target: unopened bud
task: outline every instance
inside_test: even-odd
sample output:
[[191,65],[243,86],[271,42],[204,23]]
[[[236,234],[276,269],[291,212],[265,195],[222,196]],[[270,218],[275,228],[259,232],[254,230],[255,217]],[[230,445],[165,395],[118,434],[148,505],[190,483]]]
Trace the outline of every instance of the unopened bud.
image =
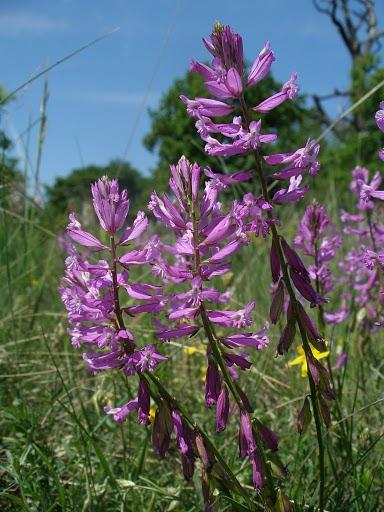
[[308,397],[306,397],[304,401],[303,407],[299,413],[297,420],[297,429],[300,435],[301,435],[305,433],[310,423],[312,418],[312,414]]

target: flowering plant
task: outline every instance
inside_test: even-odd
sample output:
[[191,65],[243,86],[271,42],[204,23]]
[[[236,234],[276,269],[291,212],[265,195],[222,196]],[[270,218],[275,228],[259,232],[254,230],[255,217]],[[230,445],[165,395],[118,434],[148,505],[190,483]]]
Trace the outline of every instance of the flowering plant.
[[[120,191],[117,180],[104,178],[92,185],[93,206],[105,236],[105,241],[84,230],[74,214],[70,214],[65,275],[60,288],[61,297],[67,309],[72,343],[76,348],[86,347],[83,357],[91,373],[115,370],[138,382],[138,393],[121,406],[104,408],[119,423],[136,411],[139,424],[149,427],[151,400],[157,404],[152,423],[152,446],[161,458],[168,452],[173,434],[180,454],[184,476],[188,481],[194,474],[196,461],[200,460],[202,492],[206,510],[212,510],[214,499],[213,486],[240,495],[250,510],[255,507],[248,491],[216,447],[211,438],[156,374],[157,367],[167,362],[167,342],[199,336],[205,351],[205,402],[208,408],[215,408],[215,431],[223,436],[229,422],[238,417],[239,457],[249,460],[254,488],[260,493],[265,509],[292,511],[290,502],[277,487],[270,460],[278,447],[278,436],[255,415],[252,403],[242,386],[240,375],[250,368],[255,354],[270,344],[268,322],[256,329],[252,329],[255,301],[251,300],[238,310],[230,306],[231,293],[216,286],[217,277],[230,272],[233,257],[256,236],[270,240],[269,258],[273,292],[269,313],[270,323],[283,325],[276,348],[278,356],[288,352],[299,334],[298,357],[290,364],[301,364],[302,374],[308,381],[309,390],[297,419],[297,429],[302,435],[314,417],[319,456],[319,510],[324,511],[325,470],[323,429],[331,424],[329,402],[335,398],[329,369],[320,361],[330,354],[324,338],[325,323],[338,323],[349,314],[345,304],[340,312],[325,311],[326,296],[335,286],[329,266],[341,244],[340,236],[331,225],[323,207],[315,202],[306,209],[294,242],[290,243],[282,234],[285,227],[278,210],[283,204],[300,202],[309,190],[309,182],[319,171],[319,144],[311,139],[295,151],[274,153],[271,145],[278,139],[278,133],[262,133],[262,117],[295,97],[298,91],[295,71],[279,91],[255,105],[248,105],[244,93],[266,77],[276,56],[267,41],[247,74],[244,66],[242,38],[229,27],[216,24],[209,40],[202,40],[213,58],[211,65],[192,61],[191,70],[203,76],[205,88],[214,98],[182,98],[189,115],[196,119],[196,128],[209,156],[253,155],[254,168],[227,175],[210,168],[203,169],[183,156],[170,169],[169,192],[159,196],[156,191],[152,193],[148,207],[156,222],[166,228],[162,235],[147,236],[148,218],[140,211],[131,226],[125,226],[129,205],[127,190]],[[380,325],[381,306],[371,314],[374,285],[380,289],[382,304],[381,269],[384,260],[382,245],[384,228],[373,222],[371,212],[376,200],[384,198],[378,173],[370,183],[366,169],[357,168],[350,188],[358,197],[357,209],[366,215],[343,213],[343,221],[354,223],[367,222],[365,227],[348,228],[364,242],[362,254],[348,253],[344,267],[350,272],[364,265],[369,272],[366,283],[356,280],[346,283],[361,292],[360,303],[369,313],[370,327]],[[130,318],[144,313],[150,315],[156,330],[151,342],[143,346],[130,328]],[[236,184],[253,180],[259,190],[232,201],[221,200],[220,194]],[[131,282],[132,267],[151,268],[152,282]],[[318,309],[319,326],[312,318],[306,306]],[[382,106],[376,117],[379,128],[384,130]],[[299,254],[299,249],[313,261],[307,268]],[[233,121],[224,123],[216,119],[234,113]],[[105,259],[97,259],[100,253],[106,254]],[[72,242],[82,246],[81,253]]]

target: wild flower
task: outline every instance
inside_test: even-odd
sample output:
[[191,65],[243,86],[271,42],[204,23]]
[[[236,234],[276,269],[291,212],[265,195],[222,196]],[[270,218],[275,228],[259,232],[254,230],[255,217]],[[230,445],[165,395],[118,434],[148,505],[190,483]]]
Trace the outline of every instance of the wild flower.
[[[166,265],[161,255],[165,247],[155,235],[146,242],[138,241],[147,228],[148,220],[143,212],[139,212],[132,226],[124,227],[129,207],[127,190],[120,191],[117,180],[103,178],[92,185],[93,205],[101,227],[106,232],[105,243],[83,228],[74,213],[70,214],[67,232],[70,238],[86,251],[82,255],[71,242],[67,243],[68,256],[65,261],[66,270],[60,286],[60,294],[68,313],[69,330],[74,348],[86,348],[83,357],[90,372],[120,371],[128,378],[136,378],[138,382],[138,394],[119,407],[106,407],[105,412],[118,422],[125,421],[129,414],[136,412],[139,423],[145,426],[152,425],[152,448],[161,457],[165,457],[174,433],[181,459],[184,477],[189,480],[193,476],[196,456],[202,458],[203,465],[209,450],[209,466],[215,465],[216,477],[224,487],[235,490],[248,501],[248,495],[205,433],[152,373],[169,358],[162,354],[158,343],[153,341],[143,346],[137,346],[133,333],[125,326],[130,316],[144,312],[158,313],[168,306],[176,322],[175,327],[157,325],[159,342],[196,333],[200,326],[183,323],[182,318],[191,318],[190,309],[198,311],[204,301],[227,302],[226,294],[209,287],[203,290],[201,284],[210,276],[220,272],[225,268],[220,262],[203,264],[208,273],[201,272],[201,277],[191,277],[192,287],[188,292],[165,296],[162,286],[132,282],[129,278],[130,267],[157,262],[158,267],[165,265],[163,278],[176,282],[186,281],[191,271],[184,262],[184,273],[180,262],[188,259],[188,232],[194,229],[186,223],[187,210],[179,212],[167,197],[157,203],[156,214],[180,235],[185,231],[187,235],[177,248],[183,256],[176,266]],[[217,432],[225,429],[229,414],[229,392],[221,381],[210,354],[209,373],[206,368],[206,397],[218,402],[216,426]],[[203,205],[206,210],[205,220],[208,221],[211,210],[217,212],[206,226],[208,243],[201,253],[205,259],[210,251],[217,256],[220,236],[228,237],[233,228],[228,226],[228,233],[218,236],[218,205],[212,202],[217,196],[216,188],[225,187],[231,182],[214,176],[215,185],[208,194]],[[229,325],[248,325],[251,310],[227,313]],[[241,367],[249,364],[245,355],[228,354],[227,360],[228,368],[235,364]],[[199,192],[199,180],[189,181],[188,197],[197,203]],[[126,307],[121,304],[129,297],[139,302]],[[263,331],[260,335],[260,346],[268,341]],[[258,346],[258,334],[252,334],[252,344]],[[231,178],[235,181],[247,178],[244,173]],[[216,394],[215,387],[218,376],[221,383]],[[183,159],[183,170],[191,167]],[[106,253],[105,259],[99,259],[99,252]],[[134,241],[137,247],[124,249]],[[178,199],[185,200],[186,196],[180,195]],[[174,178],[185,179],[180,174]],[[175,188],[175,195],[182,190]],[[179,181],[177,187],[186,183]],[[158,275],[154,264],[154,273]]]
[[[228,157],[241,154],[253,154],[255,162],[254,176],[258,179],[262,200],[269,206],[262,211],[263,236],[272,235],[270,258],[271,270],[275,291],[272,301],[270,316],[272,323],[277,323],[282,313],[286,293],[290,297],[286,313],[286,324],[278,344],[278,354],[286,353],[293,342],[298,326],[309,370],[308,377],[319,448],[320,488],[320,510],[324,509],[324,448],[322,440],[321,419],[328,425],[328,410],[323,398],[332,399],[332,388],[328,371],[314,358],[310,343],[320,350],[325,350],[324,340],[296,296],[296,292],[313,307],[326,303],[324,297],[312,286],[310,274],[297,253],[278,231],[281,221],[277,217],[277,206],[302,200],[310,187],[303,180],[318,173],[320,165],[317,159],[320,147],[314,140],[309,139],[305,145],[295,151],[283,153],[265,153],[279,135],[275,133],[262,133],[262,118],[254,115],[264,115],[295,97],[298,91],[296,71],[279,91],[255,106],[247,104],[244,94],[245,89],[254,86],[267,75],[276,57],[268,41],[256,59],[248,76],[244,71],[242,39],[230,28],[216,23],[209,42],[204,43],[214,58],[210,67],[193,61],[191,69],[204,77],[206,90],[216,99],[199,98],[191,99],[181,96],[181,100],[186,104],[188,113],[196,119],[196,128],[205,145],[207,154]],[[289,184],[281,187],[275,185],[272,195],[268,189],[268,180],[279,182],[289,180]],[[215,118],[234,113],[233,122],[226,123],[218,122]]]
[[[182,157],[176,165],[171,166],[170,189],[176,201],[172,202],[167,193],[160,197],[154,192],[148,207],[156,218],[175,234],[175,244],[159,242],[160,252],[151,261],[155,275],[161,275],[165,282],[174,283],[176,290],[161,297],[166,321],[155,320],[158,337],[163,340],[178,338],[204,331],[208,343],[206,352],[207,360],[205,379],[205,400],[208,407],[216,406],[216,432],[222,432],[226,428],[230,415],[230,395],[235,401],[241,418],[253,412],[250,402],[238,383],[239,372],[249,369],[251,365],[249,349],[261,350],[268,345],[268,322],[258,332],[244,332],[252,323],[252,315],[256,304],[252,301],[236,311],[226,306],[230,298],[227,292],[221,292],[210,284],[215,276],[222,276],[231,270],[231,256],[250,242],[249,233],[264,233],[269,227],[261,227],[261,212],[271,207],[267,202],[248,194],[244,201],[234,201],[225,209],[219,200],[220,193],[232,185],[250,179],[250,173],[235,173],[228,176],[206,169],[202,172],[199,166]],[[249,455],[252,466],[262,464],[262,458],[258,454],[259,448],[254,440],[255,448]],[[264,478],[256,477],[253,484],[258,488],[262,488]],[[203,192],[199,191],[204,174],[206,178]],[[141,296],[149,305],[154,298]],[[181,284],[184,289],[179,291]],[[154,313],[161,313],[156,309]]]
[[[107,259],[84,258],[71,243],[67,244],[66,270],[60,289],[62,300],[67,309],[70,326],[69,332],[72,338],[72,344],[77,348],[86,348],[83,358],[92,373],[115,369],[120,369],[126,376],[139,375],[138,395],[123,406],[115,408],[107,408],[106,412],[113,415],[116,421],[123,421],[130,412],[137,411],[139,422],[147,425],[149,413],[149,397],[148,384],[143,375],[146,371],[154,371],[159,364],[168,358],[160,353],[155,343],[151,343],[143,347],[137,347],[132,333],[126,328],[120,303],[120,291],[136,285],[129,282],[128,266],[118,268],[119,260],[117,254],[117,249],[139,238],[147,228],[148,220],[141,211],[137,216],[132,227],[127,227],[122,233],[120,238],[116,238],[117,233],[121,230],[128,214],[129,206],[127,190],[120,191],[117,180],[102,178],[92,185],[93,205],[102,229],[107,232],[109,240],[108,246],[82,228],[74,213],[70,213],[67,233],[72,240],[96,254],[103,250],[108,254]],[[134,264],[143,264],[147,262],[136,262]]]
[[[336,254],[342,243],[341,238],[336,229],[330,222],[323,206],[315,202],[307,207],[298,228],[298,232],[294,241],[296,247],[300,248],[309,259],[311,263],[308,268],[309,275],[314,282],[316,291],[322,296],[331,292],[334,287],[334,279],[330,267],[330,262],[335,258]],[[328,313],[324,312],[324,307],[321,303],[319,306],[319,322],[323,331],[325,319],[331,323],[335,320],[333,313]]]
[[[340,220],[344,225],[344,234],[348,236],[351,247],[339,265],[343,273],[340,282],[345,290],[342,295],[342,303],[340,311],[326,314],[327,321],[331,323],[339,323],[353,316],[359,327],[362,346],[370,334],[382,326],[384,322],[383,312],[384,298],[383,280],[384,258],[384,227],[380,222],[382,210],[382,205],[380,201],[384,199],[384,191],[379,190],[382,179],[379,171],[375,172],[371,179],[369,169],[359,166],[352,170],[352,179],[350,185],[350,191],[356,196],[355,211],[351,212],[341,210]],[[380,102],[380,109],[376,114],[377,125],[383,132],[384,128],[382,121],[383,113],[383,102]]]
[[[308,366],[306,356],[302,345],[296,348],[299,355],[288,363],[289,366],[301,365],[301,377],[306,378],[308,374]],[[329,356],[329,350],[321,352],[315,348],[311,346],[311,350],[314,358],[318,361]]]

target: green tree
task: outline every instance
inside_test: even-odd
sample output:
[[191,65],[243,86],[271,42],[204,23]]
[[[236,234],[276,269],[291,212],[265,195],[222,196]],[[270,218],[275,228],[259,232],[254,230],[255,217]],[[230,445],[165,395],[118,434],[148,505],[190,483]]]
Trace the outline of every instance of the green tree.
[[[349,83],[344,91],[335,91],[322,97],[315,95],[314,100],[319,113],[326,125],[333,123],[324,105],[327,100],[339,96],[345,97],[349,105],[354,104],[375,87],[384,80],[384,71],[381,57],[384,34],[384,30],[379,27],[379,21],[376,13],[374,0],[313,0],[315,8],[321,13],[326,15],[335,28],[351,59]],[[371,171],[376,170],[379,163],[377,152],[384,144],[384,135],[376,126],[374,115],[384,97],[384,86],[382,86],[350,114],[337,124],[327,140],[329,144],[327,150],[322,155],[322,162],[325,176],[338,183],[338,198],[342,204],[348,196],[348,189],[347,185],[351,178],[351,170],[357,165],[368,167]]]
[[[13,143],[4,130],[0,129],[0,180],[2,191],[2,200],[4,204],[10,198],[15,199],[19,197],[20,193],[25,195],[25,189],[26,185],[22,174],[18,169],[18,161],[11,154]],[[0,84],[0,102],[6,95],[3,88]],[[1,111],[4,107],[3,104],[0,108],[0,117],[2,113]]]
[[62,223],[64,218],[70,210],[82,211],[83,205],[89,203],[90,184],[105,175],[112,177],[118,176],[121,188],[127,188],[131,204],[130,216],[139,209],[145,208],[146,201],[145,194],[147,178],[145,178],[127,162],[119,160],[114,160],[105,166],[91,165],[73,170],[67,177],[58,177],[52,186],[46,188],[46,209],[47,215],[52,216]]

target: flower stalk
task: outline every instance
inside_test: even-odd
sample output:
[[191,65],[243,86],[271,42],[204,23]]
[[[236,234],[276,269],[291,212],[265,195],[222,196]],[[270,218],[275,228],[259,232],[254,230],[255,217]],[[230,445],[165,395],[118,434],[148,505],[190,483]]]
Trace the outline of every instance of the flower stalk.
[[[313,358],[312,350],[308,341],[305,327],[302,322],[298,309],[298,303],[287,269],[287,265],[280,242],[280,238],[275,224],[271,223],[271,231],[273,242],[277,250],[280,266],[283,276],[283,280],[291,302],[299,329],[303,347],[307,359]],[[319,499],[319,508],[320,512],[324,512],[325,500],[325,453],[321,423],[321,419],[318,402],[317,391],[311,372],[309,370],[307,373],[310,390],[310,396],[315,424],[318,447],[319,473],[320,478]],[[262,166],[262,160],[259,152],[256,148],[253,152],[256,167],[256,171],[264,200],[270,202],[268,189]],[[245,101],[244,96],[240,96],[240,104],[246,127],[249,128],[248,108]],[[267,211],[268,216],[272,221],[272,211]]]

